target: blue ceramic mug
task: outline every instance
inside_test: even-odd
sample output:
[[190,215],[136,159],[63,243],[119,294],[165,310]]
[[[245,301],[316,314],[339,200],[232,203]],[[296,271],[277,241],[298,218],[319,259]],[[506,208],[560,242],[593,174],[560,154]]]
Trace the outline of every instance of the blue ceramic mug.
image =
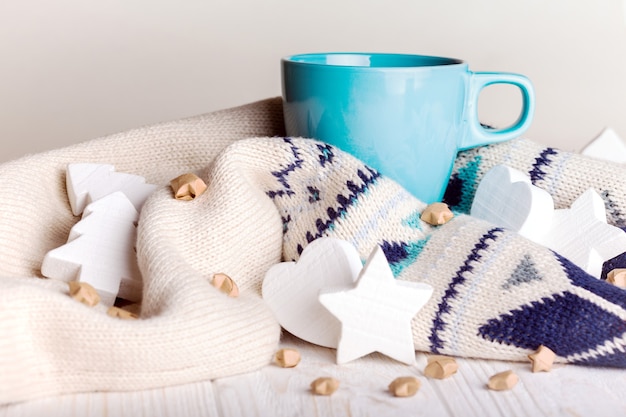
[[[491,143],[509,140],[519,136],[530,126],[534,111],[534,90],[529,80],[522,75],[498,72],[471,72],[465,62],[456,59],[418,55],[379,53],[316,53],[289,56],[281,60],[284,116],[287,134],[321,140],[352,154],[382,174],[394,180],[419,199],[426,203],[441,201],[458,151]],[[519,119],[511,126],[501,129],[493,129],[482,126],[478,118],[478,99],[482,88],[495,83],[512,84],[521,90],[523,100]]]

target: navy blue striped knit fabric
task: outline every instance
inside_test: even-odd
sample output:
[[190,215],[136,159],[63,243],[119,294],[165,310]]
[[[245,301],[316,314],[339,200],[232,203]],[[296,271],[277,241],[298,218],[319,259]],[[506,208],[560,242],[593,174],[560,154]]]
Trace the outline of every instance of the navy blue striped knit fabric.
[[[458,215],[449,225],[433,227],[420,221],[419,215],[425,206],[387,178],[336,148],[308,139],[274,138],[280,156],[270,171],[270,179],[264,191],[277,207],[283,222],[285,260],[297,260],[306,245],[319,237],[330,236],[342,238],[354,244],[364,259],[374,243],[382,247],[396,278],[427,282],[436,287],[433,298],[414,320],[414,337],[417,349],[461,356],[477,356],[498,359],[520,359],[541,345],[549,346],[562,361],[589,365],[626,367],[626,291],[590,276],[566,259],[509,231],[486,224],[461,213],[468,211],[487,156],[476,153],[457,161],[445,198]],[[529,155],[528,173],[536,184],[550,180],[550,165],[560,152],[551,148],[545,148],[534,155]]]

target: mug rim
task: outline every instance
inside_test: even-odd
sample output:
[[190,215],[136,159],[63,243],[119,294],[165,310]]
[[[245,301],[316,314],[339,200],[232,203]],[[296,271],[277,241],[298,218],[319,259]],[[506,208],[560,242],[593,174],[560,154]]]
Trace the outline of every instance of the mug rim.
[[[293,65],[299,65],[322,68],[344,68],[353,70],[358,69],[366,70],[371,69],[410,69],[440,67],[452,67],[466,65],[466,62],[460,59],[430,55],[402,53],[372,52],[315,52],[311,53],[302,53],[285,56],[281,59],[282,63]],[[349,63],[348,59],[353,59],[357,60],[360,59],[393,59],[402,61],[404,64],[386,65],[371,65],[355,64]],[[322,59],[333,57],[337,58],[337,63],[322,62]],[[421,64],[414,64],[420,60]],[[348,58],[341,62],[343,58]]]

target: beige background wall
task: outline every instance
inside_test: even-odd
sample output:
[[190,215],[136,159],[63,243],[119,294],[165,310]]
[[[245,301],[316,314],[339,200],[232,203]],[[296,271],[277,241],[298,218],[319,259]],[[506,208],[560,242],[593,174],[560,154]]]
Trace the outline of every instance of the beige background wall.
[[[537,115],[526,137],[569,150],[578,150],[605,126],[613,126],[622,137],[626,136],[626,27],[623,0],[317,0],[313,1],[291,0],[0,0],[0,161],[77,142],[139,126],[225,108],[280,94],[279,60],[282,56],[298,52],[357,50],[434,54],[466,59],[474,70],[500,70],[524,73],[531,78],[537,90]],[[494,88],[481,99],[482,121],[501,125],[515,117],[519,96],[509,88]]]

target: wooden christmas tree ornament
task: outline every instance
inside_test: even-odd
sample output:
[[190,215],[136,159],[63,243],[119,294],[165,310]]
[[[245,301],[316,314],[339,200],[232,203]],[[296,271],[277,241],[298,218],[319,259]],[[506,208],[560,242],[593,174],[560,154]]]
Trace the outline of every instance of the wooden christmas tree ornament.
[[[89,283],[97,290],[103,304],[111,306],[118,295],[130,301],[139,301],[141,297],[141,277],[137,264],[134,248],[136,237],[136,224],[138,213],[134,206],[122,192],[115,192],[90,204],[84,209],[82,219],[72,227],[66,244],[50,251],[45,255],[41,268],[42,274],[47,277],[67,281],[77,281]],[[124,287],[134,292],[120,293],[120,284],[123,279],[133,283]]]
[[157,185],[146,183],[144,177],[116,171],[114,165],[87,163],[74,163],[68,165],[66,171],[66,184],[69,202],[74,215],[80,215],[86,206],[114,192],[120,191],[127,197],[139,212],[148,196],[156,190]]

